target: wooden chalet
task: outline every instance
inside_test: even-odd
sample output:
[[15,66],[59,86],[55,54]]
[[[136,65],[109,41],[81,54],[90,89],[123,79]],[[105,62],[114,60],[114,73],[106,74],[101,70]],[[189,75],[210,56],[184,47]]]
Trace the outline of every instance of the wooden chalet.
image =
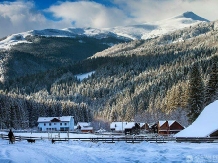
[[140,123],[132,122],[128,122],[125,127],[125,134],[130,134],[131,135],[135,134],[136,135],[140,134]]
[[158,133],[158,124],[156,123],[152,123],[154,124],[148,124],[147,128],[148,126],[148,132],[151,133]]
[[141,133],[146,133],[150,132],[150,125],[147,123],[140,123],[140,127]]
[[158,121],[157,126],[158,130],[158,134],[163,135],[168,135],[169,133],[169,126],[168,121]]
[[181,124],[174,120],[169,120],[171,121],[158,121],[157,126],[157,128],[158,134],[163,135],[175,134],[179,132],[185,128],[181,125]]
[[183,126],[179,123],[176,121],[168,121],[169,127],[169,134],[175,134],[179,132],[184,129],[184,126]]

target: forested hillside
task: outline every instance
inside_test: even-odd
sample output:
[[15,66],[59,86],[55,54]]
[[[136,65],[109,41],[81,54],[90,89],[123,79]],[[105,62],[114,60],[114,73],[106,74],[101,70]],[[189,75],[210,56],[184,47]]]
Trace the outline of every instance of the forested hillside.
[[[30,127],[34,126],[38,116],[49,116],[74,115],[77,123],[77,121],[90,121],[94,120],[109,121],[134,121],[150,122],[167,119],[176,119],[184,125],[188,125],[188,119],[194,119],[192,108],[194,99],[200,99],[199,112],[206,105],[218,98],[218,22],[211,22],[207,23],[202,23],[192,27],[177,31],[149,40],[137,40],[129,43],[119,44],[105,50],[85,60],[47,71],[10,79],[0,86],[2,90],[0,99],[1,117],[4,127],[8,127],[7,119],[10,119],[11,126],[15,127],[20,127],[16,121],[27,121]],[[74,76],[77,74],[90,72],[95,71],[90,77],[81,81]],[[198,92],[197,94],[192,92]]]
[[[130,40],[127,39],[109,36],[104,38],[98,39],[98,38],[82,36],[66,37],[55,37],[37,36],[38,35],[33,36],[29,35],[25,37],[25,43],[19,43],[12,46],[8,49],[0,49],[0,55],[2,60],[4,60],[4,63],[0,63],[2,70],[0,73],[2,82],[7,81],[8,78],[11,79],[15,77],[23,77],[23,76],[47,71],[48,70],[61,67],[72,64],[85,59],[93,55],[97,52],[99,52],[115,44],[125,42]],[[24,39],[19,35],[14,38],[15,42]]]

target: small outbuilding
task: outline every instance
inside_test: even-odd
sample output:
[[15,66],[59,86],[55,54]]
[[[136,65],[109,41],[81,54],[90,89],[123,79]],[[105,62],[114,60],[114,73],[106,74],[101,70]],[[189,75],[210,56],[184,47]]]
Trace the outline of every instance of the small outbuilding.
[[93,133],[93,126],[92,128],[91,123],[87,122],[78,122],[77,125],[77,129],[84,133]]

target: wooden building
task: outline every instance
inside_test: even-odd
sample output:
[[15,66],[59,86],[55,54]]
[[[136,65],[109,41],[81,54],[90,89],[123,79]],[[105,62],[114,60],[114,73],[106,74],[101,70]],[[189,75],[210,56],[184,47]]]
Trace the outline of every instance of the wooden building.
[[135,134],[136,135],[140,134],[140,123],[132,122],[128,122],[125,127],[125,134],[130,134],[131,135]]
[[168,121],[169,129],[169,134],[175,134],[179,132],[184,129],[184,126],[183,126],[179,123],[176,121]]
[[158,130],[158,134],[163,135],[168,135],[169,133],[169,126],[168,121],[158,121],[157,126]]
[[171,121],[158,121],[157,126],[158,134],[163,135],[175,134],[179,132],[185,128],[181,125],[181,124],[174,120],[169,120]]

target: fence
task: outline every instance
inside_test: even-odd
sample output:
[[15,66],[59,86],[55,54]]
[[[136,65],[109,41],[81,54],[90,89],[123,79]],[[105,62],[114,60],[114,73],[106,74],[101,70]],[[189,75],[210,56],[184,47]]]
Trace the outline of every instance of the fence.
[[[31,137],[19,136],[15,136],[16,141],[27,140],[31,140],[29,139],[36,140],[46,140],[44,139],[52,140],[52,144],[53,143],[57,141],[70,141],[68,140],[75,141],[97,142],[110,143],[120,142],[133,143],[147,142],[154,143],[158,143],[175,142],[181,143],[182,142],[201,143],[218,143],[218,137],[200,137],[202,138],[194,137],[188,137],[190,138],[185,137],[179,138],[159,136],[154,137],[138,136],[132,136],[114,137],[102,137],[84,138],[61,138],[57,137],[53,138],[45,137]],[[3,134],[0,134],[1,138],[7,140],[8,140],[8,136]]]
[[178,137],[180,138],[176,138],[176,142],[181,143],[179,142],[184,142],[199,143],[218,143],[218,137]]

